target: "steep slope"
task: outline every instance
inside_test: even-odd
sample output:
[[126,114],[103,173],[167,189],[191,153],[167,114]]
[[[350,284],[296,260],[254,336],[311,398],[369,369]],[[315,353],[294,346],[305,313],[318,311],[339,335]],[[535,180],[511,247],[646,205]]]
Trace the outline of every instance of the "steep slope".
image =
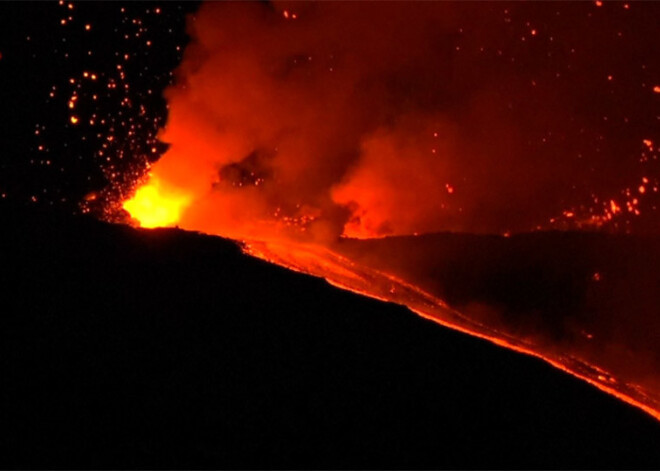
[[1,317],[0,392],[0,464],[4,467],[460,467],[564,466],[655,467],[660,463],[660,425],[645,414],[537,360],[443,328],[414,315],[402,307],[365,298],[332,287],[319,279],[295,273],[243,255],[232,241],[175,230],[139,230],[50,213],[30,214],[5,208],[0,214]]

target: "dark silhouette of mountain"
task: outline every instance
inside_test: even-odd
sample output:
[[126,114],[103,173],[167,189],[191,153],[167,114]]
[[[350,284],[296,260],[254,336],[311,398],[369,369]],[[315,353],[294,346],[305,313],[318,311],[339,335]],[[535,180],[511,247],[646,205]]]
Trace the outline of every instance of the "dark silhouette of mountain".
[[540,361],[435,325],[399,306],[372,300],[333,287],[322,281],[245,256],[232,241],[173,229],[143,230],[55,213],[2,208],[0,216],[1,329],[0,380],[0,466],[12,468],[200,468],[359,468],[590,467],[631,468],[660,466],[660,424],[644,413]]

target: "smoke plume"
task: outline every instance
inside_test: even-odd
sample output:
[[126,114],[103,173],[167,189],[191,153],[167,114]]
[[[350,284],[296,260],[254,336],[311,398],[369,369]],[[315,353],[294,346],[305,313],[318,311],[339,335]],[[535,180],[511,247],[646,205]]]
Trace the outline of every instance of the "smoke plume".
[[177,73],[176,85],[167,91],[170,118],[160,137],[172,147],[151,170],[152,178],[165,193],[178,198],[181,214],[176,217],[181,227],[234,236],[267,231],[332,239],[340,235],[369,237],[441,231],[502,232],[528,230],[544,226],[558,214],[577,215],[575,207],[592,218],[611,207],[610,197],[638,176],[627,155],[638,153],[641,139],[633,133],[609,133],[604,144],[608,102],[600,101],[608,92],[597,84],[607,83],[605,70],[617,61],[593,61],[610,46],[609,35],[588,30],[587,14],[592,4],[574,5],[572,19],[558,18],[553,5],[365,2],[267,3],[246,2],[210,2],[188,21],[192,42]]

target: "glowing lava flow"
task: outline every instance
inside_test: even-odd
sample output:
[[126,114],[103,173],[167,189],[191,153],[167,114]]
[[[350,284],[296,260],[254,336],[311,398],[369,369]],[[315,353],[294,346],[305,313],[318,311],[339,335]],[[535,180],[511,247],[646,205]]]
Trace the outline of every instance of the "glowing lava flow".
[[533,341],[510,335],[503,331],[469,318],[431,294],[392,275],[357,263],[326,248],[309,244],[292,245],[287,243],[273,242],[243,241],[244,252],[253,256],[296,271],[320,277],[336,287],[379,300],[403,305],[422,317],[441,325],[488,341],[500,346],[541,359],[564,372],[576,377],[621,400],[642,410],[660,421],[660,400],[640,385],[617,380],[614,375],[570,353],[546,353]]

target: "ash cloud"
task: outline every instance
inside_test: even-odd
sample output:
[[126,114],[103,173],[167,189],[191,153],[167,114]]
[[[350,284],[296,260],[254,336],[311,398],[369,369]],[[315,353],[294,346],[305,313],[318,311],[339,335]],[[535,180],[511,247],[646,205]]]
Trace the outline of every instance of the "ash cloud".
[[[177,85],[168,90],[169,120],[160,138],[172,147],[151,171],[165,184],[193,195],[191,205],[182,215],[181,226],[233,236],[277,227],[327,240],[342,235],[366,237],[442,231],[502,232],[508,230],[529,230],[560,213],[570,202],[601,190],[602,176],[630,174],[618,160],[594,171],[597,161],[609,151],[594,152],[600,115],[581,94],[594,81],[594,73],[559,81],[557,73],[567,73],[566,42],[559,46],[548,39],[554,32],[534,28],[534,18],[552,17],[552,6],[492,3],[462,5],[448,2],[327,2],[305,3],[207,2],[188,22],[192,42],[177,73]],[[595,39],[581,43],[586,55],[600,43]],[[567,40],[582,24],[564,23]],[[574,6],[585,13],[591,5]]]

